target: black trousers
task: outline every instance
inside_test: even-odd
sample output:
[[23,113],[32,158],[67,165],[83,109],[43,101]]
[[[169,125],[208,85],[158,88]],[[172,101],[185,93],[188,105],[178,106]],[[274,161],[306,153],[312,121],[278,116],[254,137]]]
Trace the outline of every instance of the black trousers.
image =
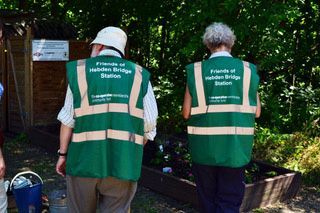
[[197,188],[199,204],[199,209],[201,213],[238,213],[244,196],[245,186],[245,167],[235,168],[215,166],[202,165],[193,163],[193,169],[194,173],[195,181]]

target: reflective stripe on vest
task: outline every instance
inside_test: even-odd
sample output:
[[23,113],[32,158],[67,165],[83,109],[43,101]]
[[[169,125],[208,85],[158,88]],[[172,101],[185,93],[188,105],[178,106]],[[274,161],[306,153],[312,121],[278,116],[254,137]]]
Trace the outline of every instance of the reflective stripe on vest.
[[72,142],[77,142],[90,141],[97,140],[104,140],[108,138],[111,139],[124,140],[134,142],[141,145],[143,144],[143,136],[131,133],[131,132],[116,130],[109,129],[105,131],[102,130],[98,131],[92,131],[88,132],[78,133],[73,134]]
[[[256,113],[256,106],[251,106],[249,102],[249,93],[251,73],[248,62],[243,61],[244,70],[243,79],[243,101],[242,105],[231,104],[219,105],[206,105],[202,74],[201,62],[194,63],[194,70],[196,90],[198,101],[198,107],[191,107],[191,115],[194,115],[206,113],[216,113],[229,112],[252,113]],[[188,126],[188,134],[205,135],[235,135],[233,134],[242,135],[254,135],[254,128],[234,127],[198,127]]]
[[200,127],[188,126],[188,132],[189,134],[202,135],[253,135],[254,133],[254,128],[246,127]]
[[[135,74],[130,96],[129,104],[115,103],[102,104],[98,105],[94,105],[90,106],[87,91],[87,82],[85,69],[85,65],[86,59],[78,60],[77,69],[77,75],[79,88],[81,99],[81,103],[80,108],[75,108],[75,116],[78,117],[95,114],[112,112],[127,113],[133,116],[143,119],[143,110],[136,107],[141,87],[142,79],[142,67],[138,65],[135,65]],[[125,131],[115,130],[109,129],[105,131],[92,131],[80,133],[73,133],[72,140],[74,142],[80,142],[98,140],[113,139],[124,140],[134,142],[141,145],[143,144],[143,136],[142,136]]]

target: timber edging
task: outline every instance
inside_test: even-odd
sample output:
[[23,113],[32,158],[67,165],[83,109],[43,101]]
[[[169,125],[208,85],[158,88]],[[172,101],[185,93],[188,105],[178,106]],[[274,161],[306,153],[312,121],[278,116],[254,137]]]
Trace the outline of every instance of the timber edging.
[[[255,208],[258,208],[273,204],[279,201],[283,202],[284,201],[296,197],[300,191],[301,187],[301,174],[281,167],[279,167],[256,160],[251,160],[259,166],[263,166],[271,169],[271,171],[275,171],[280,175],[262,180],[252,183],[246,184],[246,188],[241,210],[243,212],[249,211]],[[198,209],[198,204],[196,187],[195,183],[188,180],[175,177],[154,169],[142,166],[141,177],[138,183],[144,186],[162,194],[183,202],[191,204],[192,208]]]
[[[296,197],[301,190],[302,178],[300,173],[287,169],[263,162],[258,160],[253,159],[251,160],[260,167],[268,168],[268,170],[277,172],[277,176],[252,183],[246,184],[246,188],[241,210],[243,212],[273,204],[279,201],[283,202],[284,201]],[[195,183],[185,179],[178,178],[172,175],[167,174],[155,169],[144,166],[142,166],[141,175],[139,182],[139,184],[164,195],[189,204],[194,208],[198,209],[197,193]],[[59,135],[52,134],[37,128],[30,128],[29,135],[32,143],[39,145],[52,152],[56,152],[59,147]]]

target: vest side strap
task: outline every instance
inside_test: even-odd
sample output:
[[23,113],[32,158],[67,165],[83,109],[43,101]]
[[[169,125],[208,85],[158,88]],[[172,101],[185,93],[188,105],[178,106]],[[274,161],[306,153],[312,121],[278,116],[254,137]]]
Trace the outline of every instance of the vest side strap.
[[205,97],[203,81],[202,76],[202,71],[201,62],[196,62],[194,65],[195,82],[196,86],[196,90],[198,102],[198,106],[206,106],[206,101]]
[[249,100],[249,92],[250,86],[251,74],[249,66],[249,63],[245,61],[243,61],[244,72],[243,75],[243,105],[248,106],[250,105]]
[[99,140],[114,139],[119,140],[130,141],[140,145],[143,145],[143,136],[126,131],[107,129],[109,130],[93,131],[86,132],[80,133],[73,133],[72,138],[72,142],[86,142]]
[[85,70],[86,66],[85,65],[86,59],[82,59],[84,60],[78,60],[77,68],[77,72],[78,84],[80,92],[81,98],[81,105],[82,107],[86,107],[89,106],[89,101],[87,95],[87,83]]

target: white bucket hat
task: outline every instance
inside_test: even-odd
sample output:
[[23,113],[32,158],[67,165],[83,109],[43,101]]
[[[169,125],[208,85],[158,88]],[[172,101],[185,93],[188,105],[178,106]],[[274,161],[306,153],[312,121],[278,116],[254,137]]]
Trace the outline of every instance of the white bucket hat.
[[124,31],[119,28],[115,27],[107,27],[99,31],[96,37],[91,43],[90,45],[95,44],[101,44],[106,46],[110,46],[115,48],[119,50],[123,55],[125,55],[124,51],[126,44],[127,40],[127,36]]

